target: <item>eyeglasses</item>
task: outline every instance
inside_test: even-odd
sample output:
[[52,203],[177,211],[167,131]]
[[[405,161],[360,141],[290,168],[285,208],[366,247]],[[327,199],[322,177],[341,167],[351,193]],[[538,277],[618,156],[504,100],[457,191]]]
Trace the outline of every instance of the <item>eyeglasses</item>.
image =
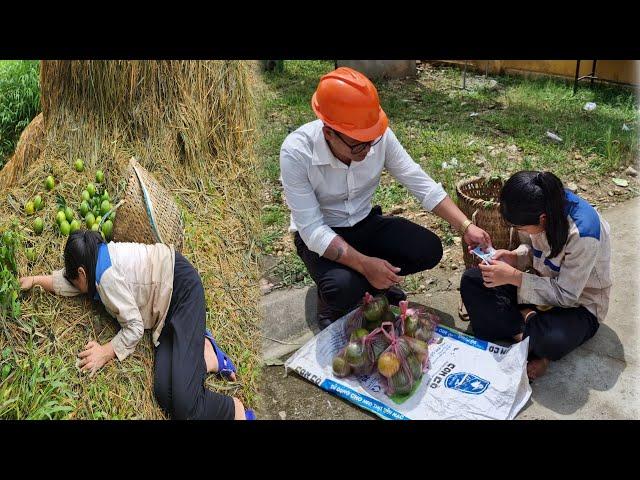
[[344,140],[339,132],[333,129],[332,130],[335,134],[345,145],[351,149],[351,154],[357,154],[363,152],[366,148],[371,147],[377,144],[382,140],[382,136],[378,138],[378,139],[374,141],[366,142],[359,143],[355,145],[351,145]]

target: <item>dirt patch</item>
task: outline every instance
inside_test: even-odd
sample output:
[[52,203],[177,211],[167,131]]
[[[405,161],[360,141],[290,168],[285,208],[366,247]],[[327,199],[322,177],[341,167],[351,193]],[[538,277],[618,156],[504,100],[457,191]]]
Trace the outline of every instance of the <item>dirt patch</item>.
[[257,410],[258,419],[269,420],[366,420],[378,418],[374,415],[366,412],[341,399],[326,392],[315,385],[303,379],[295,373],[290,371],[285,377],[284,366],[270,366],[263,369],[261,389],[261,403]]

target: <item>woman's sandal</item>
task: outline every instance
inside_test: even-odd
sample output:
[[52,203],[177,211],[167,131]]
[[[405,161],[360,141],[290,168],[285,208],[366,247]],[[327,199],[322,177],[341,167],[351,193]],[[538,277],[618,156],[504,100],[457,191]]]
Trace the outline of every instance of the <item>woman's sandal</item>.
[[222,351],[215,341],[212,334],[209,330],[205,330],[205,338],[209,339],[212,345],[218,361],[219,370],[215,373],[218,373],[226,379],[230,379],[231,374],[236,373],[237,371],[236,367],[226,354]]
[[460,299],[458,311],[458,315],[461,320],[467,322],[469,321],[469,315],[464,304],[461,299]]

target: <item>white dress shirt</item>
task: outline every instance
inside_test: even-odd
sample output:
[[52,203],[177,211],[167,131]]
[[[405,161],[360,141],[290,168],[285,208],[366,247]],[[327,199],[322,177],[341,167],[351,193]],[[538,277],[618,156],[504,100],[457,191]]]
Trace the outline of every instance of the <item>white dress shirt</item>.
[[336,234],[331,227],[350,227],[362,220],[368,215],[372,207],[371,201],[380,180],[383,167],[413,194],[425,209],[431,212],[447,195],[441,184],[434,181],[407,153],[389,127],[378,144],[372,147],[362,162],[351,162],[349,167],[333,155],[322,133],[323,121],[315,120],[302,126],[287,136],[281,148],[280,155],[281,181],[283,185],[287,204],[291,212],[290,232],[298,232],[309,249],[322,256]]

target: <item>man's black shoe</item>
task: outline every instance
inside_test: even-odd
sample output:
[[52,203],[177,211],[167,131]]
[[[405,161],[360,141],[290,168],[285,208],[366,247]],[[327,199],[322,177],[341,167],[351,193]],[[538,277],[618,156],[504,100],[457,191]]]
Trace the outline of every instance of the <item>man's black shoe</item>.
[[399,302],[407,299],[407,295],[399,287],[393,286],[384,292],[390,305],[399,306]]
[[318,293],[317,300],[317,320],[320,330],[323,330],[329,326],[334,320],[332,313],[328,306],[322,299]]

